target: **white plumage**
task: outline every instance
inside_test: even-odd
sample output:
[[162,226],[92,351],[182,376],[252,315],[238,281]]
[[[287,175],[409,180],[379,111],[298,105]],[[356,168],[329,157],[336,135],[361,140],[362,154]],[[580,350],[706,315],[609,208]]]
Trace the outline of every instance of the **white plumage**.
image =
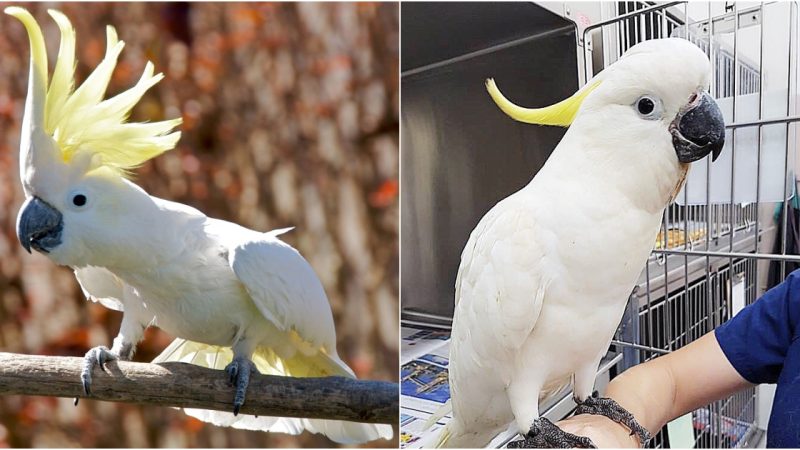
[[[107,28],[108,46],[106,57],[81,86],[74,88],[75,34],[67,17],[56,11],[48,11],[58,25],[62,38],[52,82],[48,84],[47,57],[42,32],[34,18],[23,8],[9,7],[4,11],[20,20],[27,30],[32,48],[29,89],[21,136],[20,174],[27,200],[18,217],[17,232],[23,247],[43,252],[56,263],[72,267],[86,296],[124,315],[112,349],[94,348],[88,353],[82,379],[86,390],[90,384],[91,369],[105,358],[130,358],[146,327],[154,324],[178,338],[155,361],[182,361],[220,369],[233,362],[235,380],[245,388],[251,363],[262,373],[295,377],[341,376],[355,378],[352,370],[338,357],[332,312],[322,285],[309,263],[294,249],[277,237],[290,229],[260,233],[226,221],[212,219],[186,205],[152,197],[124,177],[136,166],[174,147],[181,133],[171,130],[180,123],[180,119],[149,123],[126,123],[131,109],[148,89],[161,79],[149,62],[138,85],[110,99],[102,100],[123,44],[112,27]],[[260,417],[212,411],[186,410],[191,415],[220,426],[298,434],[304,430],[323,434],[337,442],[349,444],[392,438],[392,426],[341,421]]]
[[[588,84],[593,91],[576,96],[580,107],[569,129],[542,169],[528,185],[496,205],[479,221],[464,248],[457,278],[449,373],[453,418],[431,445],[454,447],[483,447],[513,422],[523,436],[540,414],[538,404],[571,383],[576,400],[586,399],[592,393],[597,367],[609,346],[629,296],[655,242],[663,210],[680,187],[689,166],[677,159],[668,127],[695,92],[708,87],[710,68],[707,57],[696,47],[684,40],[672,39],[640,43]],[[646,95],[657,99],[658,117],[645,117],[636,111],[637,100]],[[511,115],[512,108],[494,93],[495,100]],[[545,116],[532,109],[531,117]]]
[[[142,256],[132,255],[130,246],[120,246],[126,256],[119,258],[99,248],[106,255],[93,259],[104,266],[87,265],[74,271],[86,295],[108,307],[125,311],[120,332],[126,342],[140,340],[145,327],[151,323],[178,337],[154,362],[182,361],[222,370],[232,360],[234,347],[249,355],[262,374],[305,377],[332,375],[354,377],[352,370],[340,360],[336,351],[335,329],[327,297],[312,268],[296,250],[278,238],[286,229],[259,233],[228,222],[208,218],[198,211],[183,205],[151,197],[138,189],[130,189],[130,193],[139,198],[140,213],[149,218],[150,224],[146,231],[152,237],[136,245]],[[391,426],[307,419],[257,417],[222,412],[186,409],[188,414],[216,425],[295,434],[305,430],[324,434],[334,441],[349,444],[393,437]],[[65,259],[60,248],[50,252],[54,260]],[[133,233],[130,227],[114,233]],[[135,260],[146,260],[147,264],[137,264]],[[161,242],[155,247],[148,242]]]

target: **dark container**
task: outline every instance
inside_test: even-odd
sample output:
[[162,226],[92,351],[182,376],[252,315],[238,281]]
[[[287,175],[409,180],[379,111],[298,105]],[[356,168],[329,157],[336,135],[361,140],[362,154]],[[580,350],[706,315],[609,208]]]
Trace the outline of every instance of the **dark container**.
[[574,23],[533,3],[480,2],[476,3],[426,3],[408,2],[401,5],[401,152],[402,156],[401,231],[401,301],[404,309],[452,317],[454,302],[454,285],[462,251],[471,231],[486,212],[500,200],[527,184],[542,166],[565,132],[563,128],[538,126],[515,122],[498,109],[485,89],[485,80],[493,76],[505,95],[517,104],[528,107],[546,106],[570,96],[578,87],[576,27]]

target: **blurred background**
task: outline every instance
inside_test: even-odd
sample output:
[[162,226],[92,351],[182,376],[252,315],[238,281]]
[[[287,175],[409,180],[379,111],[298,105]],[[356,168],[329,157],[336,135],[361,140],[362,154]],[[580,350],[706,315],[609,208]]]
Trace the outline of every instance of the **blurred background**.
[[[113,95],[136,83],[148,59],[166,76],[135,108],[132,119],[139,121],[183,117],[182,136],[177,148],[136,170],[134,181],[155,196],[189,204],[214,217],[229,220],[260,231],[289,226],[298,227],[282,237],[306,257],[324,283],[335,316],[339,353],[360,378],[398,381],[398,5],[394,3],[224,3],[48,3],[19,5],[29,9],[43,27],[52,70],[60,36],[45,8],[58,8],[71,19],[77,31],[77,78],[80,83],[105,55],[105,25],[113,24],[126,44],[106,96]],[[55,265],[40,254],[27,255],[14,235],[16,215],[24,198],[18,176],[19,133],[27,84],[29,46],[23,26],[4,14],[0,18],[0,351],[20,353],[81,356],[92,346],[110,344],[118,330],[121,314],[84,299],[70,269]],[[319,435],[292,436],[213,427],[173,409],[83,400],[76,408],[70,399],[3,395],[0,399],[0,447],[195,447],[332,446],[331,442]],[[150,361],[173,339],[158,329],[149,329],[135,356],[136,361]],[[375,441],[369,446],[397,447],[397,441]]]

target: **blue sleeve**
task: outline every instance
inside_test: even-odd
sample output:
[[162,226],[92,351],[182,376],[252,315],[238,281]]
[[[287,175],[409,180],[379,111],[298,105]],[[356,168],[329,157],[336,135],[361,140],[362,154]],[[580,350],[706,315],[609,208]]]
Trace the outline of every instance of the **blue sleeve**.
[[716,337],[725,355],[740,375],[748,381],[755,384],[766,383],[776,383],[781,373],[788,349],[794,340],[798,338],[798,330],[800,322],[800,270],[796,270],[789,275],[785,281],[766,292],[761,298],[743,309],[735,316],[715,330]]

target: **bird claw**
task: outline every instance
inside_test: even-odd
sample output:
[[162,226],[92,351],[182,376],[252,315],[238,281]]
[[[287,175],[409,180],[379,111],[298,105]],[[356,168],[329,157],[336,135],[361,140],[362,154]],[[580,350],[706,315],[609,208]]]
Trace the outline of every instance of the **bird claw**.
[[533,423],[529,431],[522,440],[513,441],[508,443],[508,448],[597,448],[590,438],[576,435],[566,432],[562,430],[547,418],[538,418]]
[[[91,395],[92,372],[95,367],[99,365],[102,370],[106,372],[105,364],[110,361],[117,360],[118,356],[110,351],[107,347],[99,346],[91,349],[85,354],[81,374],[81,381],[84,393],[87,397]],[[78,398],[76,398],[74,404],[76,407],[78,403]]]
[[91,395],[90,384],[91,386],[91,374],[89,373],[83,373],[82,371],[81,377],[82,385],[84,393],[87,396]]
[[229,383],[236,387],[233,405],[233,415],[237,416],[245,401],[246,393],[250,378],[252,372],[259,373],[254,363],[245,357],[235,357],[232,362],[225,367],[225,371],[229,379]]
[[649,431],[638,423],[632,414],[619,405],[617,402],[610,398],[599,398],[596,391],[592,396],[579,403],[575,411],[575,415],[584,414],[602,415],[616,422],[625,426],[631,431],[630,435],[637,435],[642,446],[645,447],[651,438]]
[[237,377],[238,373],[238,364],[235,364],[235,361],[233,361],[228,365],[226,366],[225,371],[228,375],[229,379],[229,384],[236,386]]

